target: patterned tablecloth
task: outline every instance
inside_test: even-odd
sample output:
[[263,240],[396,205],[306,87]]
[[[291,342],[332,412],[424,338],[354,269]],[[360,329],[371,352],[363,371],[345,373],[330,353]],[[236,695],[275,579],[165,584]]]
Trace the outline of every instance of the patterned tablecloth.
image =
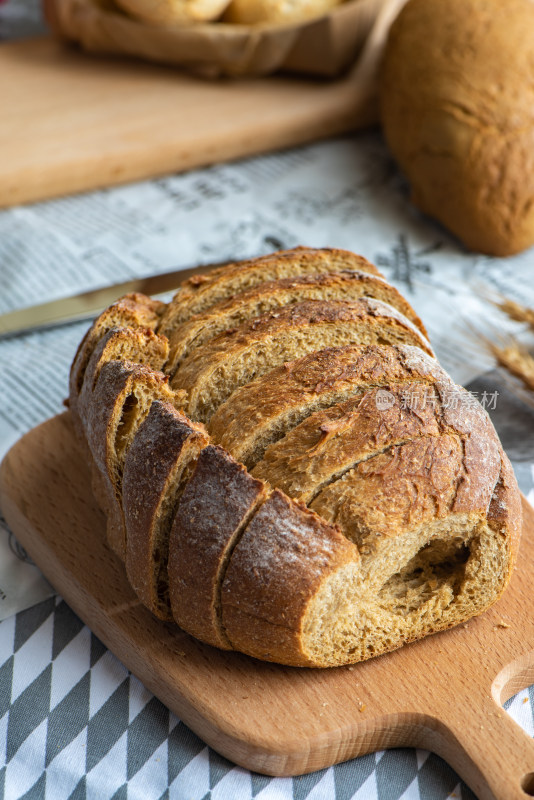
[[[523,492],[534,499],[534,411],[518,397],[477,341],[477,334],[509,330],[528,340],[528,331],[500,317],[483,298],[498,290],[534,306],[534,255],[531,251],[511,259],[492,259],[468,253],[441,229],[419,216],[407,202],[407,190],[377,133],[365,133],[288,152],[116,189],[0,212],[0,311],[174,266],[242,257],[298,244],[344,246],[368,256],[408,297],[429,327],[432,340],[444,365],[486,405],[512,460]],[[0,798],[155,800],[162,797],[183,800],[305,800],[436,800],[474,797],[442,759],[426,751],[400,749],[369,755],[304,777],[273,779],[240,769],[210,749],[141,685],[83,624],[25,560],[25,555],[5,526],[0,529],[0,757]],[[77,324],[0,343],[0,456],[25,430],[61,410],[69,364],[85,326]],[[13,0],[0,6],[0,38],[38,32],[42,24],[34,0]],[[534,734],[532,687],[511,699],[506,708],[528,733]]]

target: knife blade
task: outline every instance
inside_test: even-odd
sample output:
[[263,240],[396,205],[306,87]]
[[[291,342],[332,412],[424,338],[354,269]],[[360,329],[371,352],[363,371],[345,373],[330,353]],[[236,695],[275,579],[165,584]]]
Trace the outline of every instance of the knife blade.
[[94,317],[119,297],[130,292],[139,292],[149,295],[156,295],[177,289],[182,281],[196,274],[208,272],[230,262],[225,261],[175,270],[155,275],[146,276],[98,288],[97,289],[8,312],[0,316],[0,339]]

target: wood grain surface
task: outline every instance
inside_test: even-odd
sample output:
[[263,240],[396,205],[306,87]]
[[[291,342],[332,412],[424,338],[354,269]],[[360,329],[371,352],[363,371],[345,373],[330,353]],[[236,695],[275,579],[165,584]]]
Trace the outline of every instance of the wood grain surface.
[[507,698],[534,681],[534,619],[532,594],[534,511],[524,502],[525,524],[518,565],[507,593],[491,610],[466,624],[359,665],[323,670],[289,668],[258,661],[240,654],[223,652],[201,644],[172,625],[159,622],[137,600],[127,582],[122,566],[104,542],[104,520],[91,495],[89,474],[67,413],[48,421],[22,438],[6,456],[0,471],[0,506],[14,533],[50,581],[81,618],[144,684],[215,750],[244,767],[271,775],[292,775],[308,772],[375,750],[400,746],[429,748],[449,762],[481,800],[516,800],[534,795],[534,743],[500,706]]
[[376,68],[390,22],[404,0],[389,0],[382,10],[357,64],[345,77],[332,81],[281,77],[210,81],[190,76],[178,70],[128,59],[93,57],[48,36],[0,45],[0,95],[5,112],[0,129],[0,208],[171,173],[288,147],[356,129],[377,121]]

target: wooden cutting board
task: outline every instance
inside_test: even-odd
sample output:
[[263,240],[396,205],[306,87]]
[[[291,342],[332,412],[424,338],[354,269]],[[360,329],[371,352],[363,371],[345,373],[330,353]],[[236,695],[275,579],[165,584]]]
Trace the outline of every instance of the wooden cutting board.
[[0,208],[171,173],[300,144],[366,126],[377,121],[376,67],[389,25],[404,0],[390,0],[381,11],[357,64],[345,77],[332,81],[280,77],[208,81],[182,73],[178,70],[127,59],[93,57],[52,38],[46,37],[0,45],[0,95],[3,111],[0,129]]
[[176,627],[156,620],[136,599],[119,562],[104,543],[104,520],[91,495],[88,469],[79,450],[68,413],[49,420],[23,437],[6,456],[0,471],[0,507],[17,538],[76,613],[143,683],[214,749],[246,768],[272,775],[292,775],[308,772],[375,750],[400,746],[429,748],[447,760],[482,800],[518,800],[534,794],[534,743],[499,705],[534,680],[534,603],[532,597],[532,566],[534,555],[534,510],[524,501],[525,524],[518,565],[509,588],[499,603],[480,617],[450,631],[433,636],[392,653],[352,667],[317,670],[284,667],[217,650],[195,640]]

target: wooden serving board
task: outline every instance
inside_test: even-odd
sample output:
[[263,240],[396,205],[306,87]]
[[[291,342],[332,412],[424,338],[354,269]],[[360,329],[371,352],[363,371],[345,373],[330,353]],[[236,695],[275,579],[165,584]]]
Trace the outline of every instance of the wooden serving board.
[[129,59],[93,57],[48,36],[0,45],[0,95],[4,112],[0,129],[0,208],[161,175],[300,144],[358,128],[378,120],[375,84],[376,63],[389,25],[401,2],[393,0],[381,13],[356,67],[346,76],[334,81],[280,77],[209,81],[186,74],[178,70]]
[[518,800],[534,794],[534,743],[499,705],[519,690],[534,682],[534,619],[532,593],[532,562],[534,555],[534,510],[524,502],[525,524],[518,566],[508,590],[497,605],[466,625],[438,634],[389,654],[352,667],[318,670],[283,667],[205,646],[170,624],[161,623],[140,605],[127,582],[123,568],[104,542],[104,520],[91,495],[89,474],[72,430],[68,412],[31,431],[10,450],[0,470],[0,503],[6,519],[23,546],[78,615],[144,684],[215,750],[244,767],[271,775],[292,775],[308,772],[375,750],[400,746],[429,748],[447,760],[482,800]]

